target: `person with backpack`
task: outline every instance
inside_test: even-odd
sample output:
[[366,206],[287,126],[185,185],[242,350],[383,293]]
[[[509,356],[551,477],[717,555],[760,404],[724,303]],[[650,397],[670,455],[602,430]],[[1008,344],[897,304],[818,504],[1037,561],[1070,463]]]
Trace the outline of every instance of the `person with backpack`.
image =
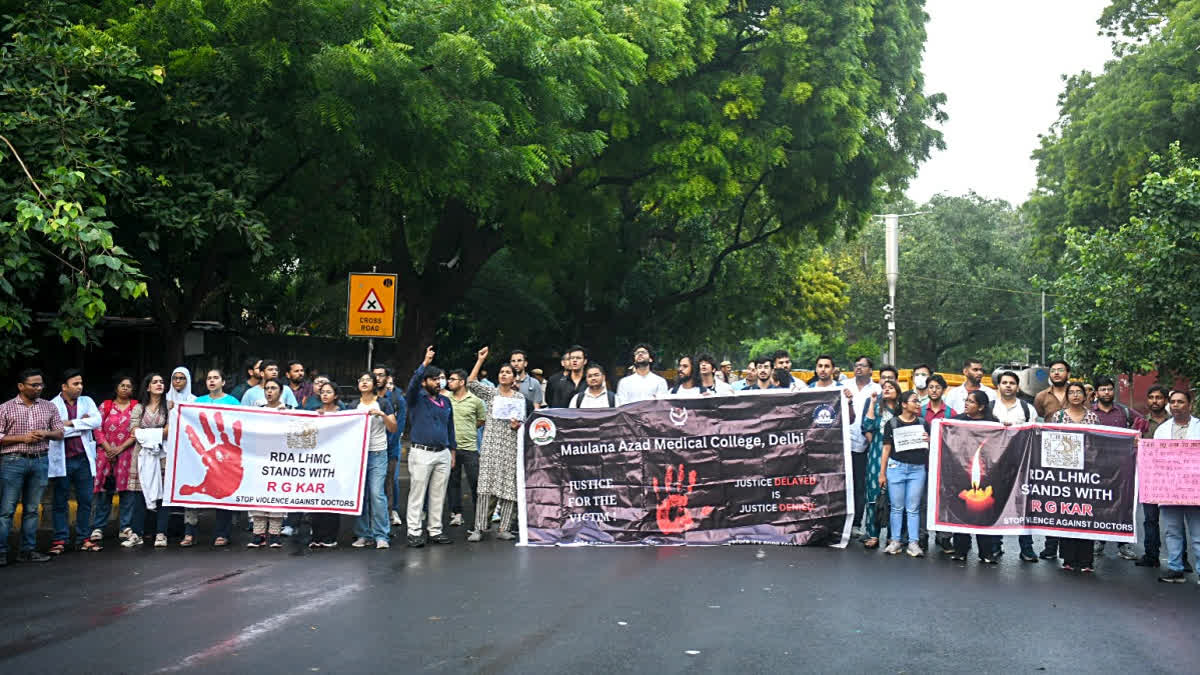
[[[951,419],[958,413],[944,401],[943,394],[948,387],[944,377],[935,373],[926,377],[924,384],[924,393],[925,399],[921,405],[921,419],[930,425],[938,418]],[[943,554],[954,554],[955,548],[951,534],[934,532],[935,542]],[[920,521],[922,529],[919,538],[922,543],[926,542],[929,534],[925,529],[927,509],[927,502],[923,502]],[[918,394],[919,401],[921,396],[921,389],[914,389]]]
[[[1036,422],[1038,418],[1036,406],[1016,396],[1020,382],[1017,374],[1012,371],[1003,371],[996,379],[998,398],[989,404],[989,413],[997,421],[1008,426]],[[1032,535],[1019,535],[1018,540],[1020,551],[1020,559],[1025,562],[1036,563],[1040,560],[1034,549]],[[997,551],[1001,550],[998,544]]]
[[[1143,415],[1115,401],[1115,381],[1109,376],[1097,376],[1094,381],[1096,400],[1092,408],[1102,425],[1143,431],[1148,425]],[[1135,560],[1139,557],[1130,543],[1120,543],[1117,547],[1118,555],[1125,560]],[[1094,554],[1099,557],[1104,557],[1107,541],[1096,541]]]
[[589,362],[585,368],[585,379],[588,387],[574,396],[569,404],[569,408],[616,408],[616,398],[614,392],[607,389],[606,375],[601,365],[595,362]]

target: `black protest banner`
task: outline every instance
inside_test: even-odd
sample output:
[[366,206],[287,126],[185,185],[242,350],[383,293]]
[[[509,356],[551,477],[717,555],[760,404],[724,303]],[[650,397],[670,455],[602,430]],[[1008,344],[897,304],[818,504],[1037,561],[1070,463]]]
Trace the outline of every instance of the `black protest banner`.
[[853,502],[847,477],[850,465],[846,399],[841,388],[826,391],[646,401],[611,409],[552,409],[539,411],[527,421],[522,441],[523,471],[519,471],[521,542],[534,545],[603,544],[709,545],[733,543],[820,544],[846,545]]
[[1138,431],[1102,426],[1050,424],[1030,424],[1008,427],[993,423],[937,419],[933,428],[929,480],[928,528],[940,531],[986,534],[1035,534],[1125,542],[1136,542],[1135,527]]

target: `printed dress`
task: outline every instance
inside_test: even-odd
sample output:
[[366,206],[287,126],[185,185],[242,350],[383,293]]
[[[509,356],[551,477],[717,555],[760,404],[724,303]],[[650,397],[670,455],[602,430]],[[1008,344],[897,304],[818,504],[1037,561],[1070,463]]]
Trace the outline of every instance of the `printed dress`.
[[119,447],[132,437],[132,414],[138,404],[132,401],[121,411],[113,400],[105,400],[100,407],[103,423],[94,431],[94,436],[99,445],[96,455],[96,475],[94,479],[94,492],[99,493],[103,492],[105,482],[110,475],[115,476],[115,491],[124,491],[136,489],[130,486],[131,472],[136,473],[134,458],[137,448],[136,443],[128,448],[114,459],[110,460],[104,451],[102,443],[106,442],[115,448]]
[[882,462],[883,430],[894,415],[889,407],[882,405],[882,401],[877,399],[875,403],[875,415],[874,419],[864,416],[862,423],[863,434],[872,433],[872,440],[867,452],[867,461],[865,481],[865,504],[863,525],[869,538],[877,538],[881,531],[876,525],[876,511],[875,504],[881,492],[879,481]]
[[[484,428],[483,441],[480,456],[480,467],[478,481],[478,499],[485,499],[490,496],[505,500],[517,501],[516,470],[518,443],[518,430],[514,430],[504,421],[491,419],[493,399],[499,394],[496,388],[477,382],[469,382],[467,386],[470,392],[480,398],[487,408],[489,419]],[[525,397],[516,389],[512,389],[512,398],[519,399],[524,403]]]

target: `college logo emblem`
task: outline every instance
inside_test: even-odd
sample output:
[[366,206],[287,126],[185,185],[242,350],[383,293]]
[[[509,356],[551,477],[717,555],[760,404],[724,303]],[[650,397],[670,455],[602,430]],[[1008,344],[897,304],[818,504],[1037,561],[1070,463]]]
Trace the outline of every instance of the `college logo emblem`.
[[677,426],[682,426],[686,423],[688,416],[688,410],[685,408],[673,407],[670,412],[670,420]]
[[534,420],[530,427],[529,434],[532,441],[539,446],[544,445],[554,441],[557,432],[556,425],[548,418],[543,418],[545,417]]
[[813,414],[813,424],[816,426],[827,427],[833,425],[836,417],[836,413],[833,406],[828,404],[823,404],[816,407]]

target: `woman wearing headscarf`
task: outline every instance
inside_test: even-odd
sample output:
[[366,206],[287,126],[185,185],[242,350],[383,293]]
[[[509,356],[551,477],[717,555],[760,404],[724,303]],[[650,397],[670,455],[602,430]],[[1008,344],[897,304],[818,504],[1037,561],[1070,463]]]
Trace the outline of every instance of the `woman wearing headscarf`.
[[[188,368],[181,366],[174,369],[171,375],[170,387],[165,395],[169,405],[169,409],[180,403],[190,403],[196,401],[197,397],[193,394],[191,373]],[[198,522],[198,509],[184,509],[185,534],[180,543],[180,547],[189,547],[195,544],[195,535]],[[159,530],[162,535],[162,546],[166,546],[165,535],[165,530]],[[170,507],[160,507],[169,517]],[[156,536],[156,547],[160,537]],[[164,519],[160,515],[160,522]]]
[[866,531],[866,537],[863,542],[865,548],[872,549],[879,547],[880,526],[877,524],[876,503],[883,490],[878,478],[881,472],[884,436],[883,430],[889,421],[899,413],[899,386],[894,380],[886,379],[881,384],[882,395],[877,398],[874,394],[865,405],[863,413],[862,431],[868,444],[865,480],[865,496],[864,527]]

